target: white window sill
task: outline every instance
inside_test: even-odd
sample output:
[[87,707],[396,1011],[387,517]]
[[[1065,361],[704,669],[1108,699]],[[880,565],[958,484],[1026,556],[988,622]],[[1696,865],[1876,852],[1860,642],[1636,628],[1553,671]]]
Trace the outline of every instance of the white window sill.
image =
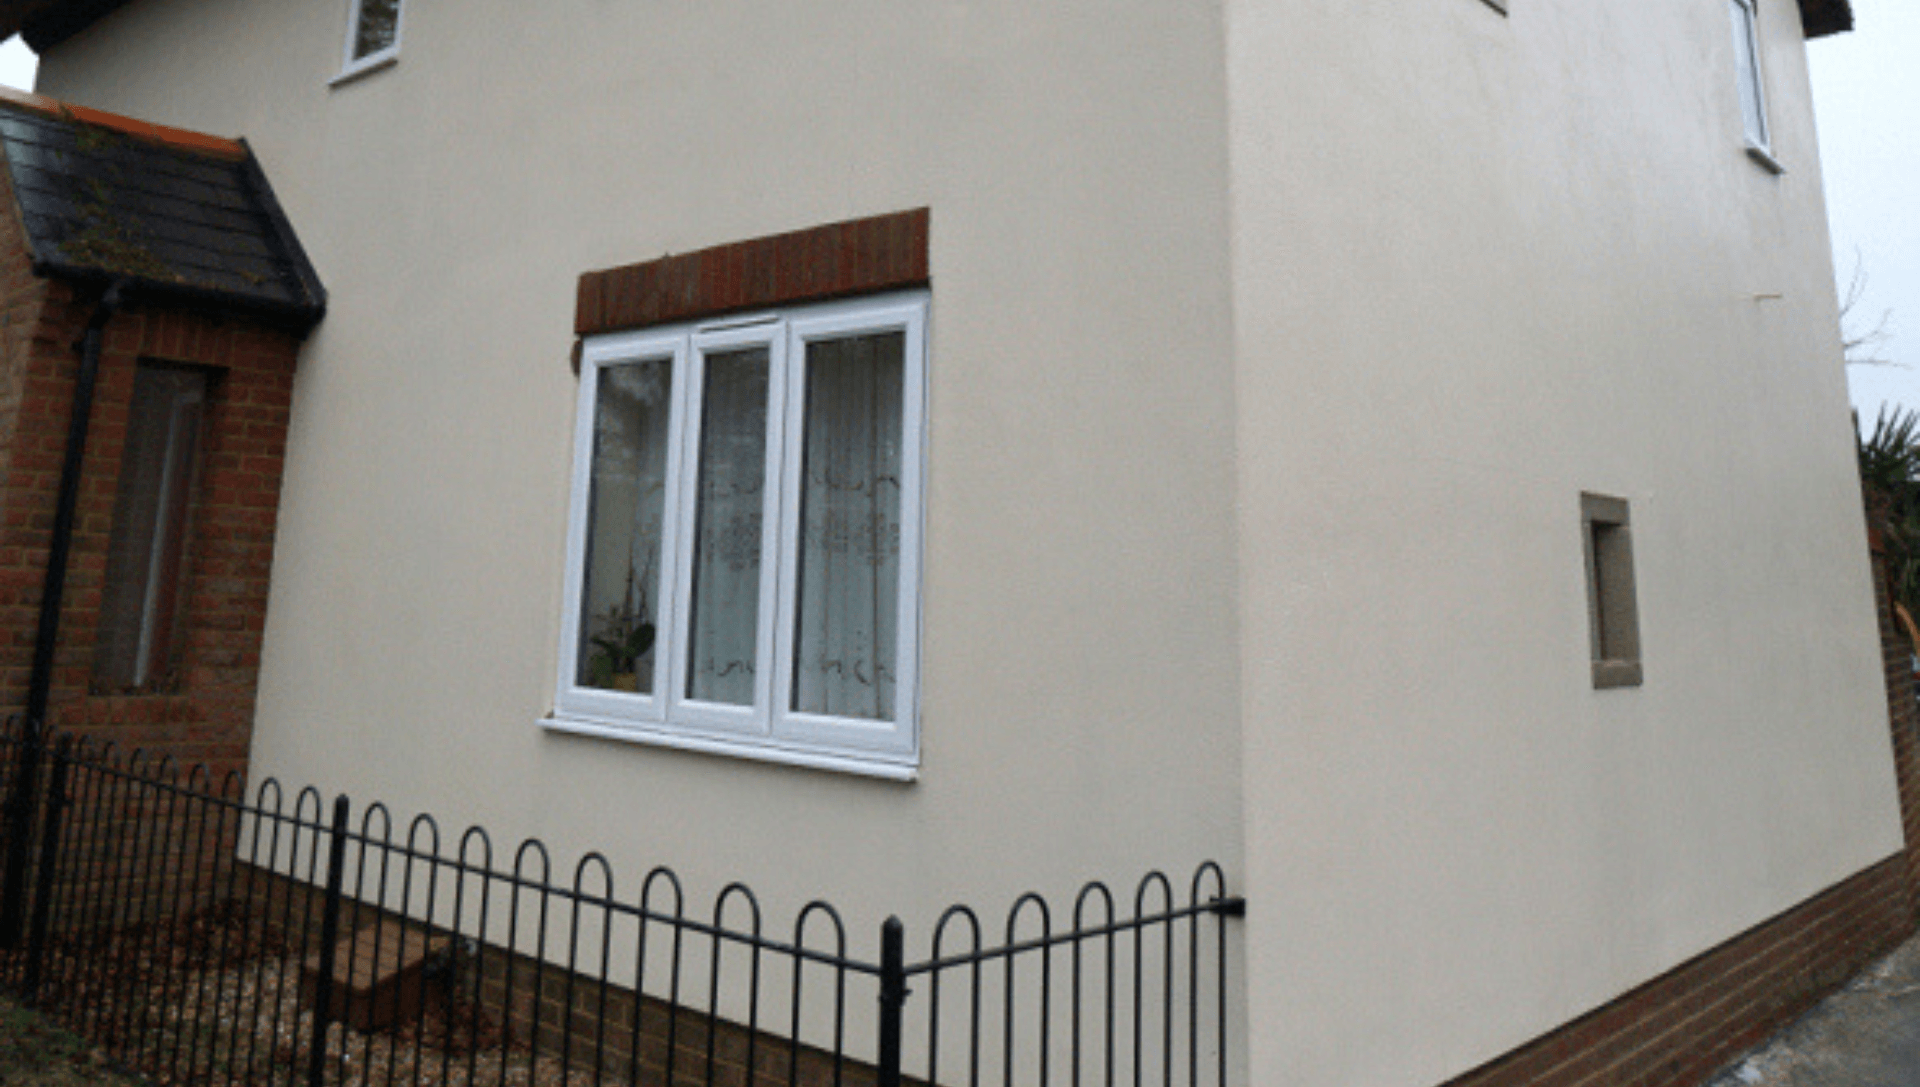
[[374,54],[348,65],[337,75],[329,81],[329,87],[337,87],[357,81],[365,77],[394,66],[398,60],[398,48]]
[[1749,142],[1746,146],[1746,153],[1748,157],[1774,175],[1780,175],[1786,172],[1784,165],[1778,161],[1768,149],[1757,144]]
[[553,732],[706,753],[901,782],[918,781],[917,765],[874,757],[779,747],[775,742],[681,732],[639,723],[616,723],[557,715],[538,720],[539,727]]

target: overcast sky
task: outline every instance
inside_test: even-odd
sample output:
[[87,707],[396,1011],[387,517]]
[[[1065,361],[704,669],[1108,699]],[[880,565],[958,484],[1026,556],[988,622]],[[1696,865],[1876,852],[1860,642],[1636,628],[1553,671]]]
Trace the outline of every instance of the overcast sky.
[[1867,428],[1883,400],[1920,408],[1920,199],[1920,59],[1920,4],[1913,0],[1853,0],[1857,30],[1808,44],[1837,277],[1843,289],[1856,261],[1867,279],[1867,289],[1850,323],[1860,332],[1869,331],[1886,315],[1888,337],[1876,351],[1901,366],[1848,368],[1853,399]]
[[15,35],[0,46],[0,84],[24,90],[31,90],[37,61],[32,52]]
[[[1853,399],[1867,428],[1884,400],[1920,409],[1920,0],[1854,0],[1856,31],[1808,43],[1837,278],[1842,292],[1857,267],[1867,283],[1852,320],[1855,334],[1872,330],[1885,317],[1886,338],[1875,351],[1898,366],[1848,368]],[[32,89],[35,57],[15,38],[0,45],[0,84]]]

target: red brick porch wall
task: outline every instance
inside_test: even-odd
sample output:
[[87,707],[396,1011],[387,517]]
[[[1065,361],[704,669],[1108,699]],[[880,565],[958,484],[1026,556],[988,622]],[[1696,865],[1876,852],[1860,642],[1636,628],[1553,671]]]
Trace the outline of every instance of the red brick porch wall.
[[[64,603],[49,716],[52,726],[173,757],[182,766],[205,762],[220,775],[246,766],[298,339],[254,322],[142,305],[136,297],[106,328]],[[182,648],[178,680],[170,691],[127,695],[92,690],[94,646],[114,503],[136,362],[141,359],[205,367],[213,374],[187,552],[188,590],[181,616]],[[0,213],[0,712],[23,707],[79,357],[74,348],[95,306],[66,283],[34,276],[15,216]],[[0,209],[13,205],[0,172]]]

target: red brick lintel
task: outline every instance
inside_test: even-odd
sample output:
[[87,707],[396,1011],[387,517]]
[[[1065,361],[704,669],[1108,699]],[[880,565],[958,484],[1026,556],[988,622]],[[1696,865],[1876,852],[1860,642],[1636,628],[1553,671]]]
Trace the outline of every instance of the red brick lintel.
[[930,211],[923,208],[820,226],[584,274],[579,278],[575,332],[581,336],[714,316],[751,309],[786,305],[927,284],[929,277],[928,242]]

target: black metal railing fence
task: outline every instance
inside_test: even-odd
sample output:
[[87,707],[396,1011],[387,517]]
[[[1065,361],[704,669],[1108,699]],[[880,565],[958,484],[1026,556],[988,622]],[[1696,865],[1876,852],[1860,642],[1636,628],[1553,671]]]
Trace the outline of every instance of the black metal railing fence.
[[841,912],[814,900],[776,929],[745,884],[727,884],[706,911],[694,911],[676,873],[651,869],[632,894],[619,894],[608,858],[589,852],[563,873],[537,839],[503,854],[477,826],[449,840],[426,814],[399,826],[388,809],[262,782],[248,799],[241,782],[65,736],[50,745],[12,725],[0,733],[0,760],[11,798],[34,816],[0,825],[1,846],[26,858],[0,892],[24,930],[1,934],[0,980],[157,1084],[658,1084],[664,1087],[945,1084],[1226,1086],[1231,1074],[1228,919],[1245,912],[1217,864],[1203,863],[1183,886],[1152,872],[1128,896],[1088,883],[1063,916],[1038,893],[1019,896],[995,930],[968,906],[948,908],[928,931],[925,958],[909,960],[905,925],[891,916],[879,929],[876,954],[855,954]]

